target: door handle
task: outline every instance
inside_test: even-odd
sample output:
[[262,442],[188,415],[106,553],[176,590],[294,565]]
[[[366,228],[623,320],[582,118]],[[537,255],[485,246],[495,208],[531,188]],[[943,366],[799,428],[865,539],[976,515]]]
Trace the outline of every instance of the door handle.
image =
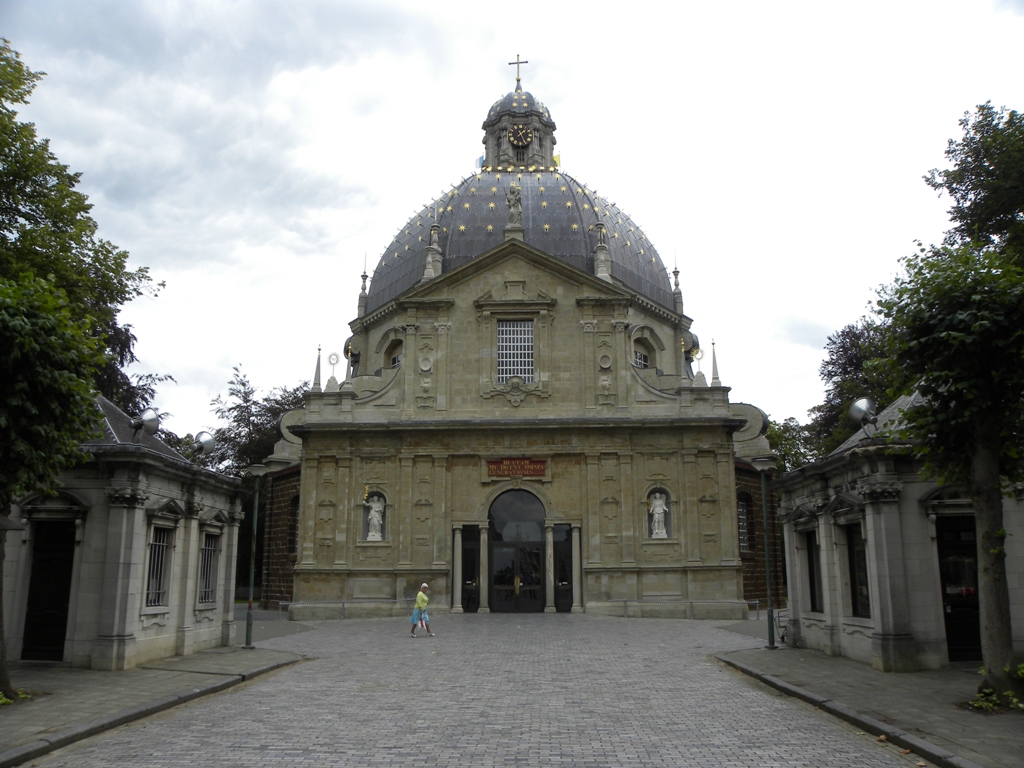
[[518,575],[514,577],[514,586],[515,594],[519,596],[520,590],[520,578]]

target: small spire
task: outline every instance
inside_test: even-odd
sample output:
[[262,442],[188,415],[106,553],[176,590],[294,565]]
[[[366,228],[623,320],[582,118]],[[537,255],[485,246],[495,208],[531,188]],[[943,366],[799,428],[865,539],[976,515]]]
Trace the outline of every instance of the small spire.
[[321,346],[318,344],[318,354],[314,378],[311,391],[318,393],[322,391],[320,382],[321,376]]
[[520,73],[520,66],[523,64],[530,63],[527,61],[521,61],[519,53],[517,55],[516,61],[512,62],[508,62],[510,66],[514,65],[517,67],[516,76],[516,84],[515,93],[521,93],[522,91]]
[[711,386],[721,386],[717,364],[717,358],[715,348],[715,341],[712,339],[712,377]]

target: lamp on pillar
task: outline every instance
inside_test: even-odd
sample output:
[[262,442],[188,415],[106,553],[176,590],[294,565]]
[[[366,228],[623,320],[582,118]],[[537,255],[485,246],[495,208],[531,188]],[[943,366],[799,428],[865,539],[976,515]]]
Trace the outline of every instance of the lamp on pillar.
[[254,649],[252,638],[253,618],[253,603],[255,568],[257,530],[260,477],[270,470],[263,464],[253,464],[246,471],[248,475],[256,479],[254,498],[252,525],[252,535],[250,561],[248,609],[246,619],[246,639],[243,648],[248,649]]
[[775,644],[773,604],[769,529],[768,524],[768,506],[767,473],[775,468],[777,457],[771,455],[752,459],[751,463],[760,474],[764,536],[765,568],[767,599],[768,642],[767,649],[775,650],[779,647]]

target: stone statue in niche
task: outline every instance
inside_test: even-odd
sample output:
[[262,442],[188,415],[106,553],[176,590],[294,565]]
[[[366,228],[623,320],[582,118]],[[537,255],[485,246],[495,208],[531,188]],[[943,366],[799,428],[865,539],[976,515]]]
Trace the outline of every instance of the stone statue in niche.
[[662,538],[667,538],[665,521],[667,510],[666,495],[657,492],[650,495],[651,533],[651,538],[655,539]]
[[368,528],[367,541],[382,541],[382,532],[384,509],[384,500],[377,496],[368,499],[366,503],[368,508],[367,518],[368,522]]

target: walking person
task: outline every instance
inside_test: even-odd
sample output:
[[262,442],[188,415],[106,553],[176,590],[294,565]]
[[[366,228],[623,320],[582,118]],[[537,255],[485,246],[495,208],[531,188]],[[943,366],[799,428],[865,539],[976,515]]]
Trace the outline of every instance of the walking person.
[[427,605],[429,601],[427,594],[429,587],[427,583],[422,583],[416,598],[414,610],[411,619],[411,637],[416,638],[416,628],[421,623],[426,629],[428,636],[432,637],[436,635],[430,629],[430,621],[427,610]]

